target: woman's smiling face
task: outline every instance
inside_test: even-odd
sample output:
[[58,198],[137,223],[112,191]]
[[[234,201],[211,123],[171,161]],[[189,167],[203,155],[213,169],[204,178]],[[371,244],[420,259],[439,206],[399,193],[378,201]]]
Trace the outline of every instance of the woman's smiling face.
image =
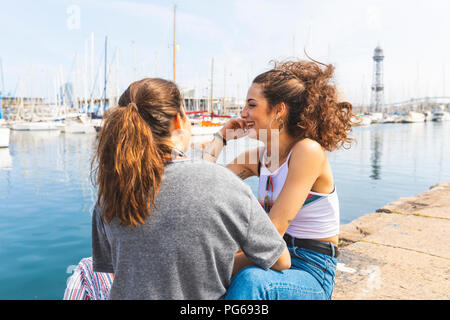
[[271,111],[267,100],[263,94],[262,85],[254,83],[249,89],[247,95],[246,104],[244,108],[241,113],[241,118],[247,122],[247,128],[249,131],[249,137],[255,139],[259,139],[261,135],[262,131],[259,130],[265,130],[266,134],[269,133],[271,120],[273,116]]

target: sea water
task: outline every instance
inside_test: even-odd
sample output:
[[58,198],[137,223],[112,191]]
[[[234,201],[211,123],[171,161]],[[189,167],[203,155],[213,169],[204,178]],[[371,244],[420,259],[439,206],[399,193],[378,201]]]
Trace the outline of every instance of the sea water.
[[[11,131],[10,147],[0,151],[0,299],[62,299],[67,280],[76,264],[84,257],[91,256],[91,212],[96,199],[96,192],[90,181],[91,159],[96,139],[95,135],[75,134],[64,134],[56,132],[25,132]],[[341,224],[347,223],[356,218],[371,212],[400,197],[412,196],[427,189],[438,182],[450,182],[450,122],[426,122],[406,124],[384,124],[353,128],[352,136],[357,140],[349,149],[342,149],[328,153],[340,202]],[[260,145],[256,140],[244,139],[230,142],[225,153],[219,157],[218,162],[223,164],[247,148]],[[257,178],[253,177],[246,180],[255,193],[257,188]]]

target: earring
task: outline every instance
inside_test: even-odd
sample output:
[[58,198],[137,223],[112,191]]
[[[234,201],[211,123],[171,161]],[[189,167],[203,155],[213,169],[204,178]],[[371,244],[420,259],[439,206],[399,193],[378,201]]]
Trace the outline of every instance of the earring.
[[[277,129],[281,131],[284,127],[284,120],[280,118],[272,118],[269,124],[270,129]],[[278,128],[272,128],[272,124],[274,120],[276,120],[278,124]]]
[[281,118],[277,118],[277,120],[280,132],[284,127],[284,120]]

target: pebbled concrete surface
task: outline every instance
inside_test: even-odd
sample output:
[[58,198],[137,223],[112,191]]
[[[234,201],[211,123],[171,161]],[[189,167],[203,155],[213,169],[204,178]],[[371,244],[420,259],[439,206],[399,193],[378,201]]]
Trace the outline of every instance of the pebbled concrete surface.
[[379,209],[374,213],[368,214],[349,223],[341,226],[340,239],[340,254],[336,277],[336,284],[333,296],[334,300],[362,300],[366,299],[377,300],[387,299],[396,300],[416,299],[439,300],[445,300],[450,299],[450,183],[439,183],[428,190],[413,197],[401,198]]

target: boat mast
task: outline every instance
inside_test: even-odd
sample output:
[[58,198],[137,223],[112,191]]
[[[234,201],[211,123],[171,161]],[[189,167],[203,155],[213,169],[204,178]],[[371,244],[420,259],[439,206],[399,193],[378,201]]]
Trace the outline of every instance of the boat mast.
[[213,82],[214,64],[214,58],[212,58],[211,69],[211,81],[210,98],[210,110],[211,120],[213,116]]
[[103,94],[104,102],[104,109],[106,109],[106,99],[107,81],[107,36],[105,36],[105,52],[104,69],[104,90]]
[[95,86],[94,79],[94,34],[95,33],[91,32],[91,39],[90,58],[90,77],[91,93],[89,107],[89,111],[92,112],[94,108],[93,104],[94,104],[93,98],[93,94]]
[[223,114],[226,114],[227,113],[226,106],[226,65],[224,68],[224,84],[223,101]]
[[2,61],[0,58],[1,79],[2,81],[2,86],[0,92],[0,119],[4,118],[3,117],[2,101],[2,97],[4,94],[4,83],[3,70]]
[[115,80],[116,90],[115,101],[115,105],[117,105],[119,96],[119,83],[120,79],[119,70],[119,50],[120,49],[116,48],[116,52],[115,69],[116,78]]
[[174,5],[174,30],[173,47],[173,82],[176,83],[176,5]]
[[87,83],[88,63],[88,39],[85,39],[84,48],[84,60],[83,79],[83,83],[84,93],[83,91],[84,97],[83,109],[86,113],[87,111]]
[[2,84],[1,91],[4,96],[5,93],[4,77],[3,65],[2,60],[3,59],[0,59],[0,63],[1,77]]
[[79,87],[80,82],[80,61],[78,53],[76,53],[75,56],[75,73],[74,78],[75,78],[74,82],[74,86],[72,92],[72,100],[78,113],[80,113],[79,96],[79,88],[81,85]]
[[446,83],[446,72],[445,68],[446,66],[445,61],[444,61],[442,69],[443,73],[442,75],[443,77],[442,81],[443,85],[443,86],[442,89],[443,87],[442,96],[445,97],[446,95],[445,85]]
[[68,112],[67,108],[66,97],[66,92],[65,87],[63,70],[62,65],[59,65],[59,73],[61,88],[62,92],[59,94],[61,95],[60,97],[62,100],[62,108],[64,117],[67,117]]

